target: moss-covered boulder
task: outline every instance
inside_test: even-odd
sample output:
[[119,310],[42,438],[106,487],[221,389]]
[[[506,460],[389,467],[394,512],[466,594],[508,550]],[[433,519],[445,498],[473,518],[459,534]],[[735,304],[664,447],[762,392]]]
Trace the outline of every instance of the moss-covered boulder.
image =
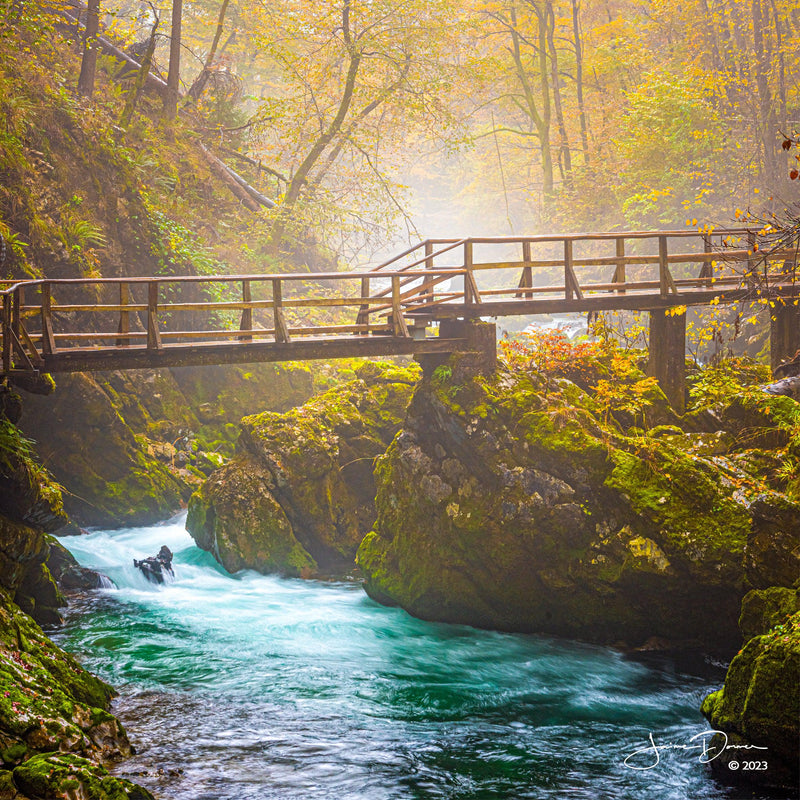
[[[780,612],[789,608],[797,608],[797,594],[790,591],[772,592],[746,598],[745,609],[749,609],[743,617],[752,630],[770,629],[762,634],[753,636],[731,662],[722,689],[709,695],[703,703],[702,711],[717,732],[709,746],[713,751],[712,768],[728,779],[796,790],[800,776],[797,771],[800,760],[800,610],[787,617]],[[731,762],[757,761],[765,767],[752,770],[732,769]],[[753,625],[757,607],[763,612],[762,623]]]
[[122,757],[130,753],[130,746],[124,731],[117,721],[107,710],[114,690],[81,668],[78,663],[49,640],[32,620],[15,606],[5,592],[0,592],[0,760],[5,769],[13,768],[35,753],[57,751],[77,753],[85,757],[104,760]]
[[419,373],[416,367],[405,368],[368,362],[356,370],[357,379],[321,395],[285,414],[267,412],[242,419],[237,456],[214,474],[190,500],[187,527],[199,546],[211,552],[229,572],[244,568],[295,575],[350,568],[360,540],[370,528],[375,517],[373,460],[384,452],[400,426]]
[[155,800],[150,792],[126,780],[111,776],[105,768],[85,759],[70,754],[43,754],[30,759],[14,769],[11,775],[14,786],[30,798],[53,798],[57,800],[149,800]]
[[513,360],[488,380],[460,374],[457,360],[439,369],[416,390],[403,430],[377,465],[377,521],[357,553],[367,592],[380,602],[397,604],[420,617],[506,630],[542,632],[637,647],[653,636],[681,646],[695,645],[723,651],[738,647],[738,607],[748,585],[744,557],[752,522],[751,504],[770,490],[756,467],[758,454],[730,450],[725,437],[687,431],[674,424],[651,427],[664,403],[659,388],[614,348],[588,354],[565,349],[560,365],[543,364],[550,355]]

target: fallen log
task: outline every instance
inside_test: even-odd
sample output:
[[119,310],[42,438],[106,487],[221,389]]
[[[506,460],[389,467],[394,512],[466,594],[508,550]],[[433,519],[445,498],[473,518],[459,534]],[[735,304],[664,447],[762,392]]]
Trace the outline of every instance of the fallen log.
[[[198,145],[211,166],[226,182],[230,186],[236,185],[239,190],[245,194],[254,207],[247,203],[244,204],[252,210],[258,210],[259,205],[269,208],[275,208],[277,204],[253,187],[238,174],[210,152],[202,143]],[[240,196],[237,192],[233,193]]]

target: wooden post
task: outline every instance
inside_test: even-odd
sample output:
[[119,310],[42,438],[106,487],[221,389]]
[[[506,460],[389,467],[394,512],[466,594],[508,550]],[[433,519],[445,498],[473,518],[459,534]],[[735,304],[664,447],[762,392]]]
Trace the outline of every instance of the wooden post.
[[468,305],[472,304],[473,300],[471,282],[470,280],[472,272],[473,262],[473,242],[470,240],[464,242],[464,267],[465,271],[464,278],[464,302]]
[[56,346],[53,332],[51,302],[51,286],[49,282],[46,282],[41,285],[41,317],[42,339],[42,349],[44,354],[52,354],[56,352]]
[[791,299],[778,298],[770,311],[770,339],[771,367],[774,373],[783,364],[793,360],[800,349],[800,306],[794,305]]
[[[520,289],[532,288],[532,267],[528,264],[532,260],[531,249],[531,241],[522,241],[522,251],[523,263],[528,265],[523,267],[522,273],[519,284]],[[518,292],[515,296],[529,299],[533,297],[533,292]]]
[[465,271],[464,280],[464,294],[465,304],[469,305],[482,302],[474,277],[473,268],[473,243],[470,239],[464,242],[464,267]]
[[130,312],[124,309],[129,305],[130,297],[130,289],[128,284],[120,280],[119,289],[120,320],[118,327],[119,338],[116,339],[116,347],[125,347],[129,346],[130,342],[128,335],[130,331],[130,321],[129,323]]
[[660,386],[675,411],[682,414],[685,407],[685,368],[686,312],[673,313],[669,310],[655,309],[650,311],[648,375],[656,377]]
[[[432,253],[433,255],[433,243],[429,240],[424,241],[424,252],[426,257],[425,264],[425,270],[431,273],[434,267]],[[432,303],[434,299],[432,295],[435,287],[433,285],[425,287],[429,279],[426,278],[423,282],[421,290],[422,294],[430,294],[431,296],[425,298],[424,303]]]
[[[617,261],[612,283],[625,283],[626,279],[626,264],[624,260],[625,256],[625,241],[624,237],[618,237],[614,240],[616,245],[615,249]],[[617,293],[625,293],[625,288],[617,289]]]
[[392,274],[392,318],[393,332],[395,336],[406,338],[410,336],[405,320],[403,316],[400,301],[401,297],[400,286],[400,275]]
[[12,311],[12,319],[11,323],[12,331],[17,342],[21,341],[22,314],[22,310],[25,300],[25,292],[23,286],[18,286],[14,292],[14,299]]
[[8,374],[12,368],[12,332],[11,328],[12,310],[12,303],[13,299],[11,293],[3,294],[2,345],[2,350],[3,370],[4,374]]
[[[252,334],[248,332],[251,331],[253,326],[252,315],[252,308],[246,305],[242,311],[240,323],[240,330],[243,334],[237,338],[240,341],[252,341]],[[243,303],[247,304],[251,303],[251,285],[249,279],[242,281],[242,293]]]
[[573,295],[579,300],[583,300],[583,294],[574,271],[574,266],[573,243],[572,239],[564,239],[564,260],[565,282],[565,299],[569,301],[573,299]]
[[[360,325],[365,324],[369,324],[369,303],[365,302],[359,307],[359,309],[356,320],[356,324]],[[370,293],[370,280],[367,276],[361,279],[361,301],[368,300]]]
[[286,343],[290,341],[290,335],[283,315],[282,298],[282,282],[279,278],[272,281],[273,314],[275,333],[275,341],[279,343]]
[[754,288],[755,282],[757,260],[755,246],[756,248],[756,236],[754,231],[748,231],[747,238],[748,246],[747,269],[746,280],[749,288]]
[[157,319],[158,307],[159,281],[150,281],[148,284],[148,300],[147,323],[147,349],[162,350],[162,345]]
[[668,258],[668,243],[667,236],[662,235],[658,237],[659,255],[659,280],[660,294],[662,298],[666,299],[670,293],[677,293],[677,289],[669,269]]
[[[711,285],[711,280],[713,277],[713,268],[710,260],[704,260],[699,274],[699,278],[707,279],[706,284],[707,286]],[[713,252],[711,236],[707,234],[703,234],[703,238],[704,254],[707,256]]]

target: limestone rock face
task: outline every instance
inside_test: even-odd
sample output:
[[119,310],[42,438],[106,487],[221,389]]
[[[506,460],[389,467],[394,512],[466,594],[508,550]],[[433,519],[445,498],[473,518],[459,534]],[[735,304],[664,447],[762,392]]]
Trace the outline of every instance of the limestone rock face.
[[[713,737],[710,746],[717,755],[711,762],[712,768],[729,778],[734,777],[739,781],[796,790],[800,776],[797,771],[800,757],[800,614],[796,590],[774,588],[766,592],[752,592],[747,595],[743,607],[743,633],[757,631],[730,663],[723,689],[708,695],[701,709],[714,729],[723,732]],[[733,761],[756,760],[766,763],[766,770],[737,770],[733,776],[729,763]]]
[[744,550],[755,547],[751,532],[753,499],[767,491],[758,475],[759,454],[734,449],[733,437],[686,432],[673,424],[642,430],[631,426],[647,419],[647,407],[658,390],[634,373],[607,394],[606,406],[569,379],[544,379],[526,370],[501,370],[495,378],[471,380],[446,367],[416,389],[403,429],[376,466],[377,521],[357,552],[367,592],[380,602],[399,605],[419,617],[505,630],[542,632],[594,641],[638,646],[653,636],[677,646],[701,646],[725,652],[738,646],[738,609],[748,581]]
[[199,546],[213,553],[229,572],[245,568],[302,576],[317,571],[333,571],[351,568],[356,549],[375,518],[373,463],[385,450],[399,428],[418,375],[418,370],[367,362],[356,371],[357,379],[315,398],[299,408],[282,414],[268,412],[242,419],[237,457],[214,473],[190,500],[187,527]]

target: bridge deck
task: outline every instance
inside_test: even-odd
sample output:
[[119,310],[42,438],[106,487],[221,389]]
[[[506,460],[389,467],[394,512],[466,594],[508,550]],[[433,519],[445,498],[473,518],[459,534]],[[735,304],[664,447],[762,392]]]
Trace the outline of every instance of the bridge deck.
[[2,367],[0,374],[105,370],[150,367],[448,352],[464,346],[464,341],[430,336],[430,325],[446,320],[614,310],[648,311],[683,306],[784,298],[795,301],[800,295],[794,251],[766,249],[753,231],[739,229],[704,233],[659,231],[577,235],[426,240],[370,271],[314,274],[167,276],[25,281],[2,286]]

